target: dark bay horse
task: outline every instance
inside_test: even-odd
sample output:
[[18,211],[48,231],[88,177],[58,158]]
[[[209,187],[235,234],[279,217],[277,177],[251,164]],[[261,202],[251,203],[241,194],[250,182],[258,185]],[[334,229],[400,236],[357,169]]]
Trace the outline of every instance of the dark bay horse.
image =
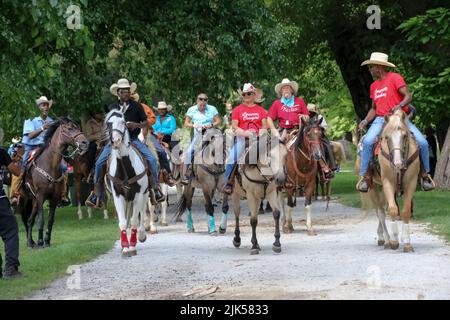
[[[18,208],[27,231],[27,247],[36,248],[36,243],[33,241],[32,232],[36,216],[38,215],[38,240],[37,247],[49,247],[56,208],[59,201],[64,182],[61,162],[66,151],[69,145],[76,147],[74,153],[83,153],[87,151],[88,146],[88,142],[77,124],[68,118],[60,118],[51,125],[44,138],[44,145],[42,150],[38,156],[32,156],[31,163],[25,175],[25,187],[21,188],[21,193]],[[43,238],[44,220],[43,204],[47,199],[49,202],[49,215],[45,239]]]
[[303,186],[305,200],[306,218],[306,224],[308,235],[315,235],[312,225],[311,216],[311,204],[313,195],[314,195],[319,164],[318,163],[322,158],[324,153],[321,146],[322,132],[320,126],[321,120],[317,121],[310,120],[307,124],[303,119],[302,124],[303,130],[298,131],[295,142],[296,143],[290,144],[288,142],[290,154],[287,158],[286,162],[287,174],[287,179],[294,187],[286,190],[288,209],[286,215],[284,208],[284,196],[280,191],[279,199],[283,209],[282,212],[283,232],[290,233],[294,231],[292,223],[292,208],[296,206],[296,195],[297,187]]

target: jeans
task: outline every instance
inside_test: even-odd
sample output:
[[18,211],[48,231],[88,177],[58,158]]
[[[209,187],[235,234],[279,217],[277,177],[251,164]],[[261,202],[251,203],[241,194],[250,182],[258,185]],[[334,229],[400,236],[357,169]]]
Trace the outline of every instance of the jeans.
[[[17,268],[20,264],[18,259],[19,255],[19,242],[18,227],[16,219],[10,208],[9,201],[5,194],[3,188],[0,188],[0,235],[4,243],[5,253],[6,256],[5,269],[6,270],[10,268]],[[2,267],[2,257],[0,252],[0,274]]]
[[184,164],[186,165],[191,164],[193,156],[193,152],[199,148],[201,148],[202,140],[202,136],[200,135],[196,135],[198,136],[194,136],[188,148],[186,149],[185,154]]
[[225,180],[229,179],[234,165],[235,165],[245,149],[245,138],[239,137],[237,137],[229,156],[227,157],[227,161],[225,175]]
[[[142,143],[139,139],[135,138],[137,139],[132,140],[133,145],[141,152],[144,158],[148,161],[154,182],[156,187],[158,183],[158,173],[157,162],[155,158],[146,145]],[[95,169],[94,184],[98,184],[100,177],[100,172],[104,167],[108,158],[111,153],[111,145],[107,143],[103,148],[101,153],[95,164]],[[103,197],[103,189],[100,194],[100,199],[104,198]]]
[[[373,151],[373,146],[375,143],[377,138],[381,132],[384,121],[384,117],[376,117],[371,126],[367,132],[362,142],[361,161],[360,175],[363,176],[366,174]],[[420,153],[420,157],[427,173],[431,172],[430,171],[429,156],[428,143],[423,134],[418,130],[416,126],[407,119],[406,119],[409,130],[411,131],[418,144]]]
[[170,165],[168,161],[168,157],[165,150],[158,139],[152,134],[149,134],[149,138],[155,149],[157,153],[160,163],[161,167],[170,173],[171,173]]

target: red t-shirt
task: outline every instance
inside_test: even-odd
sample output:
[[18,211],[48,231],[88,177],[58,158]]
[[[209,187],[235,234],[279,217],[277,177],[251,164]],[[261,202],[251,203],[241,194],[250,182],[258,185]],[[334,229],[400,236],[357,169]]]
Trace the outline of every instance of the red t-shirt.
[[262,126],[262,120],[267,118],[267,114],[266,110],[262,107],[256,104],[252,107],[249,107],[243,104],[241,104],[232,110],[231,119],[239,121],[238,127],[246,131],[249,130],[256,131],[254,132],[258,133]]
[[272,105],[269,110],[268,115],[273,121],[279,119],[279,127],[290,129],[294,126],[299,125],[299,115],[302,114],[308,115],[309,113],[306,104],[302,98],[294,97],[294,106],[290,107],[283,104],[280,99],[275,101]]
[[400,74],[392,72],[388,72],[385,78],[381,80],[377,80],[371,84],[370,91],[370,98],[374,101],[376,108],[376,116],[383,116],[389,113],[390,110],[397,105],[403,100],[403,96],[399,92],[398,90],[406,85],[406,84],[403,78]]

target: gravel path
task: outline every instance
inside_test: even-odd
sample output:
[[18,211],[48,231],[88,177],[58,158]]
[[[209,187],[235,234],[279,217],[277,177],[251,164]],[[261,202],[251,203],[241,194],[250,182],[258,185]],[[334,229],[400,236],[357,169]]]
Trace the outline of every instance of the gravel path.
[[[110,252],[82,266],[76,274],[56,280],[49,287],[34,293],[29,299],[450,299],[450,247],[436,236],[427,233],[425,225],[413,223],[411,227],[411,238],[415,253],[403,253],[402,246],[396,251],[377,246],[376,232],[377,222],[375,214],[365,218],[360,210],[346,207],[332,201],[329,210],[325,212],[325,202],[313,202],[313,224],[318,236],[306,236],[303,201],[299,198],[294,218],[295,233],[281,235],[282,254],[274,254],[271,249],[274,237],[272,214],[259,215],[257,233],[262,252],[258,255],[250,255],[251,229],[245,207],[241,219],[241,248],[236,250],[232,244],[234,228],[234,214],[229,212],[227,234],[214,237],[208,235],[202,197],[196,197],[193,210],[196,231],[193,235],[186,232],[184,223],[171,224],[167,227],[159,227],[159,233],[149,237],[145,243],[138,245],[138,256],[125,259],[120,257],[119,241]],[[218,225],[220,216],[216,215]]]

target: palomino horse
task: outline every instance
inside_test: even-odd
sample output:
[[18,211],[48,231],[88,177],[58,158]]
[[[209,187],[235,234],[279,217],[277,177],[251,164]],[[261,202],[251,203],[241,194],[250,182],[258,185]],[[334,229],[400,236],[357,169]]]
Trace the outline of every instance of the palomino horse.
[[[25,187],[21,189],[21,194],[17,210],[21,215],[27,231],[27,246],[32,248],[36,247],[36,243],[33,241],[32,232],[36,216],[38,214],[38,240],[37,247],[50,247],[52,229],[54,221],[55,211],[59,201],[64,181],[64,175],[61,168],[61,162],[66,151],[69,145],[76,146],[74,153],[86,152],[88,147],[88,142],[77,125],[68,118],[60,118],[51,125],[44,138],[45,143],[42,152],[36,156],[32,155],[31,164],[25,175]],[[49,200],[49,216],[45,238],[43,240],[44,218],[43,205],[46,200]]]
[[[195,188],[200,188],[204,195],[208,229],[210,235],[217,235],[214,213],[214,207],[212,201],[215,192],[222,192],[222,188],[225,183],[224,178],[225,168],[224,164],[225,154],[225,148],[222,131],[215,129],[206,129],[204,136],[204,141],[206,141],[200,151],[194,157],[195,160],[192,169],[194,177],[187,186],[184,187],[183,195],[176,205],[177,208],[175,218],[179,218],[187,209],[187,220],[186,225],[188,232],[195,232],[191,209],[192,205],[192,199],[194,194]],[[219,231],[222,234],[226,232],[227,225],[228,203],[228,195],[223,194],[222,209],[222,216]],[[200,155],[200,161],[197,160]]]
[[[377,216],[379,220],[378,229],[378,245],[388,247],[394,250],[399,248],[397,220],[400,216],[400,209],[397,201],[397,197],[402,196],[403,202],[402,218],[403,222],[402,235],[402,241],[404,244],[404,252],[410,252],[414,251],[410,239],[409,223],[411,215],[411,206],[414,192],[416,188],[420,168],[419,151],[416,141],[408,128],[406,114],[402,111],[398,111],[390,116],[385,116],[385,123],[380,138],[380,154],[378,158],[380,169],[379,173],[373,165],[369,169],[372,173],[373,183],[379,186],[382,186],[384,197],[377,190],[375,185],[371,185],[367,194],[361,193],[363,205],[368,203],[376,209]],[[391,218],[391,228],[393,239],[391,239],[386,226],[384,209],[387,201],[388,205],[388,211]],[[358,168],[360,164],[360,159],[358,154],[357,163]]]
[[[80,221],[83,217],[83,214],[81,206],[82,192],[82,183],[83,179],[87,180],[91,172],[90,164],[88,164],[88,154],[75,156],[72,161],[68,161],[73,167],[73,176],[74,186],[75,190],[76,202],[78,206],[77,214]],[[106,194],[105,193],[103,200],[103,211],[104,219],[109,219],[107,206],[108,200]],[[89,219],[93,218],[92,217],[92,208],[88,206],[87,210]],[[94,186],[91,182],[89,185],[90,189],[89,191],[92,191]]]
[[[288,151],[284,143],[285,134],[279,139],[273,136],[269,143],[267,135],[264,134],[259,136],[259,141],[252,143],[244,156],[259,154],[256,164],[240,164],[236,177],[239,183],[235,183],[235,189],[232,195],[232,199],[235,216],[235,236],[233,240],[233,244],[236,248],[240,247],[241,243],[239,223],[240,213],[240,199],[246,197],[249,207],[251,213],[250,222],[252,229],[252,241],[251,255],[259,254],[260,248],[256,235],[256,229],[258,222],[258,210],[261,202],[264,198],[268,200],[273,211],[273,215],[275,223],[275,242],[273,243],[272,250],[277,253],[281,252],[280,233],[279,223],[280,215],[280,206],[277,197],[277,185],[285,183],[286,178],[284,166]],[[255,149],[259,146],[259,150]]]
[[292,210],[296,205],[296,191],[298,186],[303,186],[304,190],[306,217],[306,225],[308,235],[317,235],[312,227],[311,210],[312,212],[311,204],[315,189],[316,181],[316,177],[318,170],[318,162],[323,158],[323,152],[321,144],[322,132],[320,125],[322,118],[317,122],[311,121],[307,123],[302,120],[303,130],[298,131],[296,139],[294,144],[290,144],[289,151],[290,154],[286,161],[287,175],[287,179],[293,186],[293,188],[286,189],[287,202],[288,206],[287,214],[285,216],[284,203],[284,196],[282,192],[279,193],[280,202],[282,205],[282,212],[283,232],[290,233],[294,231],[292,223]]
[[[129,257],[137,254],[136,246],[138,237],[140,242],[146,241],[146,235],[143,223],[146,208],[149,197],[149,178],[147,172],[147,165],[146,161],[136,148],[132,146],[124,115],[120,110],[112,110],[106,115],[105,122],[110,132],[110,141],[112,148],[109,158],[109,166],[105,179],[105,183],[113,197],[115,207],[117,212],[121,234],[122,257]],[[127,229],[130,224],[131,232],[130,240],[128,240]]]

